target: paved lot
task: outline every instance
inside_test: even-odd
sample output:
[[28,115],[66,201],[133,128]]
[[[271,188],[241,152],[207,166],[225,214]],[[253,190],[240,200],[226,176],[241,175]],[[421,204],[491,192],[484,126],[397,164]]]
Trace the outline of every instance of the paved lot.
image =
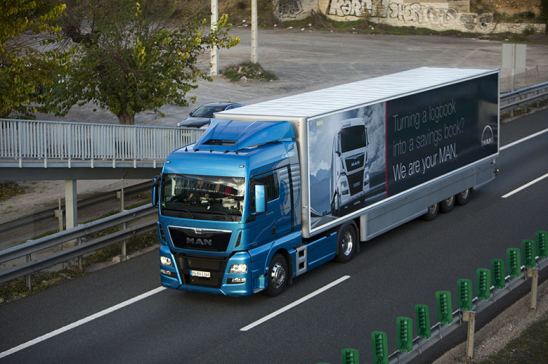
[[[197,98],[198,103],[222,100],[228,100],[249,103],[322,88],[348,82],[422,66],[485,68],[501,68],[501,42],[466,38],[457,38],[437,36],[412,36],[368,35],[278,29],[279,30],[261,30],[259,36],[259,61],[265,68],[274,72],[281,79],[273,82],[248,82],[232,83],[218,76],[213,82],[201,81],[197,90],[193,93]],[[530,70],[529,80],[541,78],[548,80],[548,45],[528,45],[527,66]],[[148,112],[140,113],[136,119],[138,123],[173,125],[187,115],[190,109],[167,105],[160,109],[164,115]],[[248,60],[250,52],[250,37],[249,30],[237,29],[233,32],[241,38],[241,43],[234,48],[221,51],[221,68]],[[101,110],[93,112],[96,107],[92,105],[74,108],[65,119],[85,121],[101,121],[116,122],[116,118],[111,113]],[[208,64],[208,58],[204,57],[202,63],[205,68]],[[51,119],[59,119],[58,117],[41,115],[40,117]]]

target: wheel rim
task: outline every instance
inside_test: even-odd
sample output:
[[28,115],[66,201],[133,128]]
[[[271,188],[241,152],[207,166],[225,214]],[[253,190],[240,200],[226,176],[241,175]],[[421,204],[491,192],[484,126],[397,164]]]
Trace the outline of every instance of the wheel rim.
[[346,231],[348,232],[345,232],[342,238],[342,248],[343,254],[348,257],[351,253],[353,249],[353,237],[351,233],[352,232]]
[[437,206],[438,208],[437,204],[436,204],[429,206],[428,213],[431,214],[435,214],[437,211]]
[[454,203],[454,196],[449,197],[447,200],[446,198],[446,203],[449,207],[450,206]]
[[272,268],[271,273],[271,280],[273,284],[276,289],[281,287],[285,282],[286,278],[286,272],[285,268],[282,264],[278,263],[275,263]]
[[469,195],[470,191],[469,189],[466,190],[460,193],[462,199],[467,199]]

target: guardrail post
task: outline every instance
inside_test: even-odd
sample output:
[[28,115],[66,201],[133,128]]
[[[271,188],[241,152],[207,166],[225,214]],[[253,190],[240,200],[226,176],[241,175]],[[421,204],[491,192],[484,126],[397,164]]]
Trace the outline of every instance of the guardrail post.
[[63,212],[61,199],[59,197],[58,202],[58,209],[56,210],[54,210],[54,215],[58,220],[58,232],[63,231],[64,227],[64,214]]
[[[123,240],[121,248],[121,261],[126,261],[127,259],[127,240]],[[123,230],[127,230],[128,226],[127,222],[124,222],[123,225]]]
[[462,317],[463,321],[468,323],[467,333],[466,348],[466,357],[469,362],[473,359],[474,349],[475,320],[475,312],[471,310],[473,306],[472,295],[472,281],[469,279],[459,279],[457,283],[457,291],[459,307],[463,313]]
[[463,311],[463,321],[468,323],[467,331],[466,352],[466,357],[470,362],[473,358],[474,352],[474,347],[475,325],[475,311]]
[[531,278],[531,292],[530,309],[532,310],[536,310],[537,306],[538,288],[538,268],[534,267],[536,268],[527,268],[527,276]]
[[[26,276],[26,285],[28,290],[31,291],[32,291],[32,275],[30,274]],[[32,258],[31,254],[27,254],[26,257],[26,262],[27,264],[31,262]]]

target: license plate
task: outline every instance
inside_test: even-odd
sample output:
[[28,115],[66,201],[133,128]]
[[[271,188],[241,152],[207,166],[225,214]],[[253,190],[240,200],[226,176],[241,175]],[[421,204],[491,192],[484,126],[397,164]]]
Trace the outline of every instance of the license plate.
[[190,275],[194,277],[209,278],[211,277],[211,273],[206,271],[202,271],[192,270],[190,271]]

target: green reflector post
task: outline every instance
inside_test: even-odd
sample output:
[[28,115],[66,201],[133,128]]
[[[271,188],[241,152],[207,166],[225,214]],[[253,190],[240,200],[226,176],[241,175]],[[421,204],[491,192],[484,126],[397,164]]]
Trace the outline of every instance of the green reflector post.
[[506,283],[505,281],[505,277],[504,262],[502,259],[493,259],[492,262],[493,281],[493,285],[497,288],[504,288]]
[[541,231],[537,231],[537,252],[540,259],[544,258],[548,256],[548,233],[547,231],[539,230]]
[[357,349],[349,348],[345,348],[341,350],[342,358],[342,364],[359,364],[359,352]]
[[397,334],[397,349],[403,352],[410,352],[412,349],[413,343],[412,345],[413,335],[413,322],[411,318],[401,316],[396,318]]
[[459,308],[463,311],[468,311],[472,310],[472,281],[469,279],[458,279],[457,284],[457,290],[458,302]]
[[519,276],[521,274],[521,270],[520,249],[518,248],[510,248],[508,249],[507,250],[507,255],[508,263],[509,275],[514,278]]
[[437,309],[437,318],[439,322],[443,325],[448,324],[452,322],[452,308],[451,293],[448,291],[438,291],[434,294],[436,295]]
[[388,354],[387,335],[385,332],[379,331],[373,331],[371,335],[371,340],[373,356],[373,364],[388,364]]
[[477,289],[478,299],[482,300],[487,299],[491,296],[491,289],[490,291],[491,283],[491,277],[489,269],[482,268],[478,268],[476,272],[477,272]]
[[417,332],[419,337],[425,339],[430,338],[431,334],[430,311],[428,306],[424,304],[417,304],[415,307]]
[[535,242],[532,240],[523,240],[522,245],[523,243],[523,256],[524,262],[526,267],[530,268],[534,268],[536,265],[536,261],[535,256],[536,258],[535,247]]

